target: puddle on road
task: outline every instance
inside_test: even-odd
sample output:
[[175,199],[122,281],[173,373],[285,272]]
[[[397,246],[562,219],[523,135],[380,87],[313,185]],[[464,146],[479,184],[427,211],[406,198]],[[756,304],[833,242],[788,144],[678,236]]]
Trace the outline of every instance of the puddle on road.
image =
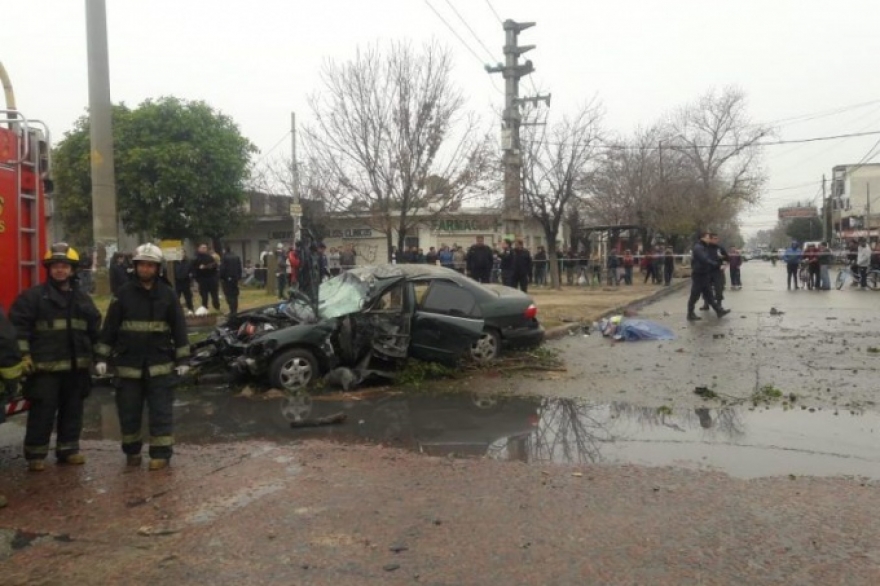
[[[839,410],[810,411],[735,407],[661,410],[619,403],[597,404],[568,399],[493,397],[463,393],[447,395],[364,393],[348,396],[319,396],[291,405],[281,400],[233,397],[228,391],[204,390],[183,395],[175,408],[175,436],[180,444],[224,443],[256,439],[283,442],[311,439],[361,443],[379,443],[432,455],[474,456],[536,463],[587,464],[624,463],[653,466],[664,465],[719,470],[744,478],[779,475],[852,475],[880,479],[880,413]],[[84,439],[120,439],[113,398],[107,390],[99,389],[87,403]],[[320,418],[339,413],[346,414],[345,424],[292,429],[288,419],[296,417]],[[6,425],[7,432],[25,422],[16,417],[17,425]]]

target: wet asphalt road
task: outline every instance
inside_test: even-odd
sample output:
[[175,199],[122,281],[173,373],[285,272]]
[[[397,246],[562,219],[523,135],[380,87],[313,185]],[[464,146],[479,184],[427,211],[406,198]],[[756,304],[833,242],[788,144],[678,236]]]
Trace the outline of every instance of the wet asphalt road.
[[[456,394],[380,393],[289,400],[235,397],[229,389],[206,387],[179,393],[175,410],[177,451],[172,469],[158,473],[123,468],[111,390],[96,389],[87,409],[83,448],[90,461],[82,468],[49,467],[44,474],[26,474],[20,455],[23,419],[0,426],[0,490],[12,504],[0,512],[0,583],[5,584],[537,584],[880,584],[879,526],[868,513],[880,507],[880,455],[876,448],[880,419],[873,402],[875,355],[866,348],[880,345],[874,308],[880,293],[784,291],[784,267],[752,262],[742,271],[746,289],[728,294],[729,317],[684,323],[684,296],[679,293],[641,310],[641,315],[674,328],[676,341],[612,344],[598,336],[572,336],[553,344],[565,358],[569,372],[482,378],[464,384]],[[291,430],[290,419],[345,413],[344,425]],[[750,395],[766,384],[798,397],[752,404]],[[694,385],[715,389],[721,396],[707,401],[693,394]],[[785,313],[771,317],[771,306]]]
[[[771,386],[786,394],[795,393],[800,405],[819,407],[875,408],[880,360],[880,292],[850,289],[824,291],[786,290],[784,265],[752,260],[744,265],[742,291],[727,291],[724,305],[733,311],[720,320],[711,312],[699,312],[704,320],[693,323],[685,321],[688,290],[677,293],[639,310],[639,315],[672,328],[678,338],[662,342],[612,343],[600,335],[572,336],[551,345],[559,349],[567,365],[568,373],[508,380],[501,385],[507,392],[582,398],[599,402],[620,401],[639,405],[700,406],[704,402],[692,392],[697,387],[707,387],[732,399],[746,399],[763,387]],[[770,315],[774,307],[782,315]]]

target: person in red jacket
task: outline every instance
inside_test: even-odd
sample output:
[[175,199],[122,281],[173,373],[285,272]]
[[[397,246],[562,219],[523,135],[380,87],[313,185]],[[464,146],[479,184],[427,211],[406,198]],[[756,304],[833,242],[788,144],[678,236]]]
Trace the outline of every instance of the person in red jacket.
[[291,287],[296,286],[298,279],[298,274],[301,263],[299,257],[296,246],[288,249],[287,258],[287,270],[288,282]]

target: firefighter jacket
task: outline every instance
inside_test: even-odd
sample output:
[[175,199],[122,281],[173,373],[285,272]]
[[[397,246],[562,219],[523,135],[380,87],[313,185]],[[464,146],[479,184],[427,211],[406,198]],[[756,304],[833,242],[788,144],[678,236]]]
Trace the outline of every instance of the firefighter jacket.
[[93,347],[96,342],[101,319],[100,313],[90,297],[74,285],[66,292],[47,282],[27,289],[18,296],[10,309],[9,318],[16,330],[19,349],[23,355],[30,355],[36,372],[62,372],[88,368],[92,363]]
[[139,379],[146,373],[151,377],[171,374],[175,364],[189,358],[190,352],[185,319],[176,295],[168,285],[157,279],[149,290],[136,281],[125,284],[111,301],[96,348],[96,354],[103,360],[111,359],[120,378]]
[[[2,310],[0,310],[0,394],[2,394],[3,386],[5,381],[11,380],[19,378],[22,374],[21,354],[18,348],[15,329]],[[4,407],[0,403],[0,411]]]

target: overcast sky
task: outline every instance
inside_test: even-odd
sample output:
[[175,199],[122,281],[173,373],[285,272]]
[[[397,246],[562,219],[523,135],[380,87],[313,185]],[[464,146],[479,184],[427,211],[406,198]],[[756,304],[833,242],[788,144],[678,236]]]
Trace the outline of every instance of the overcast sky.
[[[747,93],[754,122],[780,122],[778,138],[793,139],[880,130],[880,3],[875,0],[738,0],[734,2],[714,0],[490,0],[321,0],[313,2],[286,0],[107,0],[112,100],[135,105],[147,98],[165,95],[204,100],[234,118],[248,137],[270,158],[289,153],[289,112],[308,122],[307,96],[319,87],[318,73],[325,59],[348,59],[359,45],[391,39],[439,40],[455,52],[455,78],[470,97],[470,107],[489,119],[502,103],[501,79],[482,70],[491,58],[451,8],[455,8],[498,62],[504,34],[492,8],[503,18],[538,23],[521,34],[521,43],[538,45],[526,56],[535,63],[534,86],[552,92],[551,118],[571,111],[595,94],[605,106],[607,130],[626,134],[639,125],[650,125],[665,113],[715,88],[734,84]],[[0,30],[0,57],[12,79],[21,112],[48,122],[57,140],[85,110],[88,101],[84,0],[0,0],[5,25]],[[775,224],[775,207],[796,200],[817,200],[821,179],[836,164],[856,163],[880,140],[880,135],[807,144],[767,147],[765,162],[770,177],[762,204],[741,217],[746,234]],[[467,49],[428,6],[433,6],[471,47]],[[525,94],[533,87],[526,79]]]

